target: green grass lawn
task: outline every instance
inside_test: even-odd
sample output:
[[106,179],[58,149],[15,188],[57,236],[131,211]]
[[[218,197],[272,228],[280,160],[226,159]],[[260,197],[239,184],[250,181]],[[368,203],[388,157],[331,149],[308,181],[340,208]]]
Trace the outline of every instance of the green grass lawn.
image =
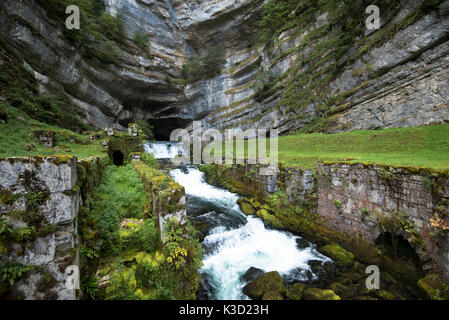
[[[87,158],[91,155],[102,155],[102,148],[99,141],[90,144],[89,135],[83,135],[75,133],[73,131],[49,125],[32,119],[23,112],[15,108],[6,105],[5,108],[10,116],[7,123],[0,123],[0,158],[11,157],[41,155],[74,155],[81,159]],[[38,141],[29,135],[34,130],[50,130],[55,132],[57,145],[60,148],[47,148],[40,145]],[[30,143],[34,143],[36,147],[28,152],[25,147]],[[84,141],[84,143],[74,143],[73,140]]]
[[[286,166],[295,166],[303,168],[315,168],[317,162],[330,161],[339,161],[373,163],[396,166],[417,167],[439,169],[449,169],[449,124],[418,127],[360,131],[356,131],[337,134],[323,134],[319,133],[291,135],[279,137],[278,149],[279,161]],[[245,157],[247,157],[247,143],[245,143]],[[267,139],[267,149],[269,149],[269,143]]]
[[304,168],[314,168],[317,161],[343,161],[385,164],[395,166],[408,166],[439,169],[449,169],[449,124],[419,127],[387,129],[370,131],[357,131],[338,134],[302,134],[291,136],[279,137],[279,161],[287,166],[298,166]]

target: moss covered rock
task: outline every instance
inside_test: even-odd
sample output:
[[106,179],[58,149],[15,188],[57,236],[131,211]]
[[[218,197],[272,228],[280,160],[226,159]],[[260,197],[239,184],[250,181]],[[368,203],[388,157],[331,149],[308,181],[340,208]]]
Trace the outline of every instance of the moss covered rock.
[[353,263],[354,257],[354,255],[337,244],[330,244],[320,248],[319,251],[323,254],[329,257],[335,261],[338,265],[347,266]]
[[341,300],[341,298],[337,295],[336,295],[334,291],[329,289],[325,290],[320,289],[316,288],[309,288],[304,291],[303,295],[303,299],[306,300]]
[[255,210],[250,203],[246,202],[247,201],[244,201],[240,202],[240,207],[243,213],[245,213],[247,215],[253,215],[255,214]]
[[286,297],[291,300],[301,300],[304,292],[308,287],[307,285],[300,283],[296,283],[290,286],[289,285],[286,295]]
[[278,292],[274,291],[269,291],[263,295],[262,300],[284,300],[283,295]]
[[437,275],[433,274],[430,274],[425,277],[421,279],[417,282],[418,287],[424,292],[429,299],[436,300],[449,300],[449,286],[445,284],[441,281]]
[[251,282],[243,288],[243,292],[248,296],[253,299],[260,299],[264,297],[264,295],[270,292],[270,296],[272,296],[274,292],[279,294],[284,295],[287,291],[282,278],[278,272],[274,271],[273,272],[269,272],[262,275],[258,277],[258,278]]
[[391,293],[385,290],[375,290],[375,293],[378,298],[385,300],[397,300],[395,296]]
[[351,297],[353,295],[352,288],[350,287],[337,282],[331,284],[330,289],[336,293],[338,295],[342,297],[347,298]]

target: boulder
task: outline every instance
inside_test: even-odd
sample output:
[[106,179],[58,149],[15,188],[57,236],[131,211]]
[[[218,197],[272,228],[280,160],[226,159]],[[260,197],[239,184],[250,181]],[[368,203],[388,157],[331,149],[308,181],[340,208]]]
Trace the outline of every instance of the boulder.
[[[263,274],[256,279],[248,284],[243,288],[243,293],[250,297],[250,298],[259,300],[263,298],[266,293],[273,292],[280,293],[278,294],[282,295],[286,293],[286,288],[284,284],[283,280],[279,273],[274,271]],[[269,295],[271,296],[274,294],[272,293]]]
[[375,293],[377,297],[383,300],[397,300],[395,296],[391,293],[385,290],[375,290]]
[[[352,288],[353,287],[343,285],[343,284],[336,282],[332,284],[331,283],[330,289],[336,293],[338,295],[342,297],[347,298],[351,297],[353,295]],[[368,293],[367,291],[366,294]]]
[[329,289],[325,290],[320,289],[316,288],[309,288],[304,291],[303,295],[303,299],[306,300],[341,300],[341,298],[337,295],[336,295],[334,291]]
[[245,213],[247,215],[253,215],[255,214],[255,210],[250,203],[243,201],[241,202],[240,203],[240,207],[243,213]]
[[263,295],[262,300],[284,300],[283,296],[279,292],[273,291],[269,291]]
[[290,286],[289,285],[286,295],[286,297],[291,300],[301,300],[304,292],[308,287],[308,286],[302,283],[296,283]]
[[310,247],[310,242],[306,239],[302,237],[301,238],[297,238],[296,240],[297,248],[300,249],[304,249]]
[[254,267],[250,267],[240,278],[242,282],[248,283],[253,281],[265,273],[263,270]]
[[449,286],[444,284],[436,274],[430,274],[425,277],[417,281],[418,286],[425,294],[428,298],[434,300],[438,300],[449,299]]
[[55,145],[55,134],[53,131],[47,130],[34,130],[31,132],[31,136],[38,140],[40,144],[44,146],[49,148],[53,148]]
[[354,255],[337,244],[330,244],[320,248],[319,251],[323,254],[329,257],[334,260],[337,264],[343,266],[347,266],[353,263],[354,257]]

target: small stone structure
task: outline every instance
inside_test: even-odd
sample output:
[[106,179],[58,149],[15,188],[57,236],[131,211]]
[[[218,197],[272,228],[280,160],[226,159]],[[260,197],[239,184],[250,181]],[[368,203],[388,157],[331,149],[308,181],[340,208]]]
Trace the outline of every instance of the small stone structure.
[[35,130],[31,132],[31,136],[37,139],[41,145],[51,148],[55,146],[55,134],[53,131],[45,130]]
[[136,124],[132,123],[130,123],[128,127],[128,132],[129,136],[133,137],[137,137],[138,135],[138,126]]
[[142,161],[142,157],[141,153],[131,153],[131,163],[141,162]]
[[145,189],[151,197],[153,208],[153,212],[158,222],[161,240],[165,243],[166,241],[163,231],[164,226],[167,221],[173,218],[181,225],[185,225],[187,221],[187,214],[186,212],[187,204],[184,187],[175,182],[173,178],[158,170],[153,169],[142,163],[135,163],[134,167],[139,174],[143,182]]
[[112,128],[105,128],[104,131],[106,132],[107,136],[114,136],[115,134],[115,130]]

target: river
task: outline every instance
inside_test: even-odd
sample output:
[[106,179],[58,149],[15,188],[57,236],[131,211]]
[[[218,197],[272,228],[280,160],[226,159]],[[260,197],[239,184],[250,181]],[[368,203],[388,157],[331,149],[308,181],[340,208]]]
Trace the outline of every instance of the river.
[[[317,276],[312,271],[308,262],[312,261],[324,263],[331,260],[318,252],[314,245],[289,232],[275,230],[265,226],[262,220],[256,217],[246,215],[241,211],[237,202],[239,196],[226,190],[208,184],[205,180],[204,174],[195,166],[186,166],[169,171],[170,175],[181,185],[185,188],[187,199],[187,214],[197,222],[205,226],[206,232],[202,245],[204,250],[203,265],[200,271],[202,277],[200,299],[231,300],[250,299],[242,293],[242,289],[246,283],[241,278],[251,267],[260,269],[266,272],[277,270],[288,284],[301,281],[306,282],[317,280]],[[164,142],[147,145],[144,150],[152,153],[159,159],[177,154],[176,145]]]

